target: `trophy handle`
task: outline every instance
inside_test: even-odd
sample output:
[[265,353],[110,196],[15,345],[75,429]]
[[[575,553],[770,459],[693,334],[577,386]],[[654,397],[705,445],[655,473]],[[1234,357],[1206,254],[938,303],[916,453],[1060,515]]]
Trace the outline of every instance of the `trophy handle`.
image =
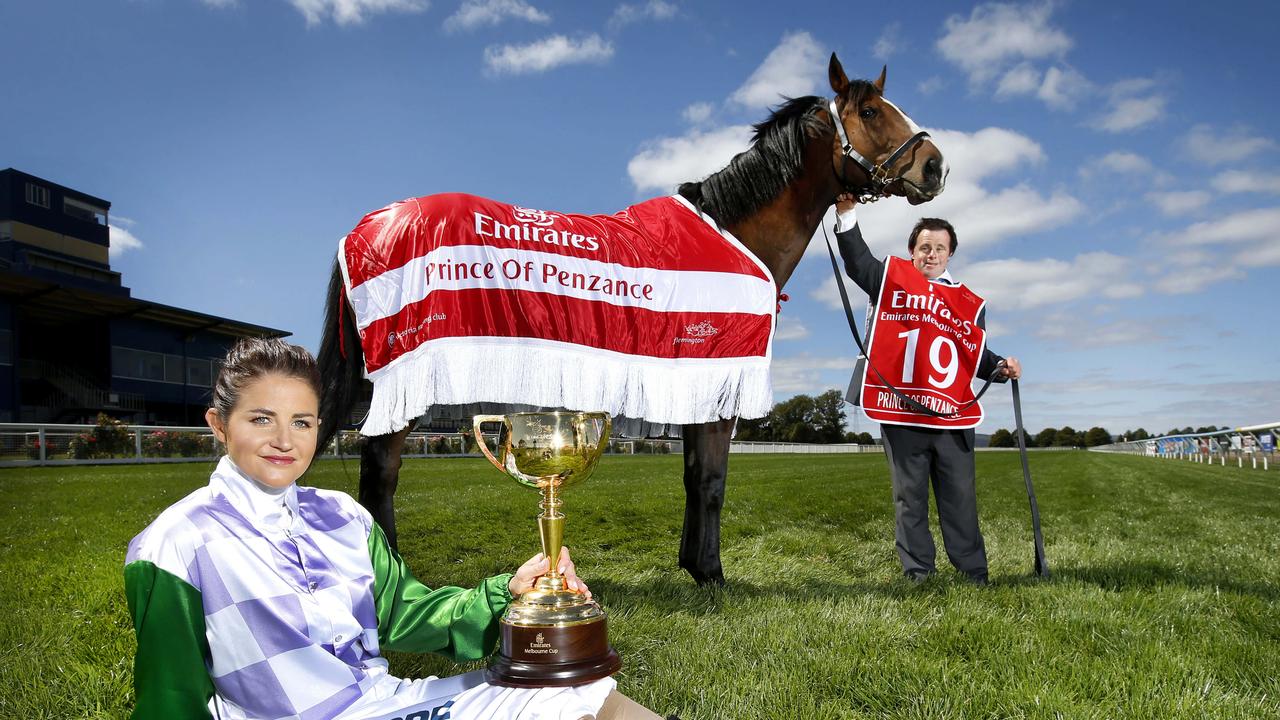
[[478,444],[482,452],[487,458],[497,469],[505,474],[507,470],[496,458],[490,451],[484,438],[481,429],[481,424],[487,422],[502,422],[506,428],[508,433],[507,437],[510,438],[512,429],[509,421],[505,415],[478,415],[473,418],[473,429]]
[[597,450],[597,458],[604,454],[607,451],[611,435],[612,421],[611,416],[606,415],[604,427]]

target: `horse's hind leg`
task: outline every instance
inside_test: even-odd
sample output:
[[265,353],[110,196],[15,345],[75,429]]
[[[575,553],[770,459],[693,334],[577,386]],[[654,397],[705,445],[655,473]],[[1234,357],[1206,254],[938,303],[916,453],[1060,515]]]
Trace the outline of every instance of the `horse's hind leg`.
[[682,434],[684,442],[686,506],[679,558],[679,564],[700,584],[725,584],[720,557],[720,516],[724,500],[729,448],[735,420],[729,419],[704,424],[684,426]]
[[361,452],[361,467],[359,489],[359,501],[372,515],[374,519],[383,530],[392,549],[397,547],[397,539],[393,501],[398,481],[398,474],[401,467],[401,450],[411,428],[407,428],[392,434],[369,437],[363,445]]

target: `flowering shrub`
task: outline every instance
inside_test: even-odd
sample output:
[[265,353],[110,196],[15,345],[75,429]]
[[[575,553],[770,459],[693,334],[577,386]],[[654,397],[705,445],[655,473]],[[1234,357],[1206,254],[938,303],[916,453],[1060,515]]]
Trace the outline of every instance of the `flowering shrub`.
[[452,439],[444,436],[430,436],[426,442],[426,452],[430,454],[453,454],[456,452]]
[[179,432],[159,430],[145,434],[143,441],[143,455],[150,457],[197,457],[217,455],[219,451],[216,440],[213,436],[192,432]]
[[[40,459],[41,451],[41,441],[37,438],[30,438],[25,445],[26,453],[28,458],[36,460]],[[45,458],[52,458],[57,449],[56,445],[53,441],[46,438],[44,442],[44,446],[46,454]]]
[[337,438],[339,454],[344,455],[358,455],[361,453],[362,441],[362,437],[359,433],[345,432],[339,432]]
[[68,450],[71,457],[77,459],[106,458],[121,456],[130,456],[134,454],[134,446],[133,435],[123,422],[104,413],[98,413],[96,426],[88,432],[78,434],[72,438]]

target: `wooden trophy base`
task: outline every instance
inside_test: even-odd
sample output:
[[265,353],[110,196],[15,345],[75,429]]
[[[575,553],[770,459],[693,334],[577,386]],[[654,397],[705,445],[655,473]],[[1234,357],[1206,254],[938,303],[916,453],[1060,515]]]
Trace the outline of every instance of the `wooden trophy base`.
[[605,618],[601,617],[592,621],[566,625],[512,625],[502,618],[499,654],[485,674],[491,684],[515,687],[557,687],[584,684],[609,676],[621,668],[621,657],[608,645]]

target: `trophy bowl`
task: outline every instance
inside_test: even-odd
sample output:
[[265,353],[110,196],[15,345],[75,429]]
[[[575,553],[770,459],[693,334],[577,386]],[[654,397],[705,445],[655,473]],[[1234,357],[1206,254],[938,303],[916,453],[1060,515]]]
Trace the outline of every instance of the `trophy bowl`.
[[[538,519],[542,552],[550,561],[550,571],[538,579],[534,587],[514,600],[500,621],[500,649],[487,674],[489,682],[518,687],[566,686],[587,683],[610,675],[622,667],[620,657],[608,644],[605,613],[598,603],[568,586],[557,568],[564,535],[561,490],[586,480],[593,472],[608,442],[611,420],[607,413],[558,411],[475,416],[472,423],[480,450],[494,466],[522,485],[539,490],[542,497]],[[490,451],[481,432],[481,423],[502,422],[496,453]]]

